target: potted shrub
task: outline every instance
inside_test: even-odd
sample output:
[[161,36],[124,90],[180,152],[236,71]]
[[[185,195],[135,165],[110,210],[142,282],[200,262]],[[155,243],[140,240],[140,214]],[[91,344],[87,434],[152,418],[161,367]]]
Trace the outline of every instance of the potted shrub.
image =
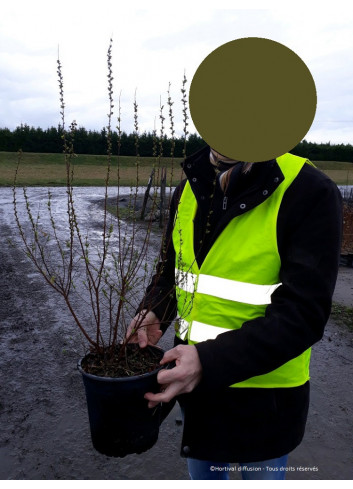
[[[35,212],[26,187],[22,189],[23,197],[19,198],[18,176],[21,160],[20,151],[13,189],[13,196],[15,219],[27,255],[49,286],[61,296],[83,336],[86,346],[86,354],[78,363],[85,387],[93,445],[100,452],[110,456],[124,456],[130,453],[140,453],[150,448],[157,440],[161,414],[161,405],[151,411],[143,397],[146,392],[158,390],[157,375],[163,350],[150,346],[144,349],[130,343],[125,334],[128,325],[136,310],[133,301],[145,287],[155,270],[156,261],[149,256],[151,241],[156,240],[154,228],[157,210],[160,217],[158,221],[163,222],[163,209],[159,209],[161,193],[158,188],[159,158],[162,154],[163,128],[164,119],[161,106],[161,132],[158,157],[158,139],[154,130],[154,154],[156,158],[156,165],[152,172],[149,187],[154,184],[152,197],[145,193],[145,202],[149,201],[147,216],[141,221],[138,205],[141,201],[139,169],[137,104],[135,97],[134,110],[136,158],[135,168],[136,180],[127,195],[122,196],[120,188],[120,104],[118,119],[118,152],[116,168],[112,152],[113,82],[110,43],[107,56],[109,109],[106,132],[107,152],[107,163],[102,210],[102,220],[98,244],[81,226],[74,185],[75,154],[74,149],[76,122],[72,123],[67,131],[65,124],[65,109],[62,70],[58,59],[61,125],[66,175],[66,218],[64,225],[59,226],[53,211],[55,196],[49,188],[45,204],[47,224],[43,223],[42,210]],[[117,172],[118,189],[113,199],[108,193],[113,170]],[[168,100],[172,134],[174,139],[172,104],[169,96]],[[187,133],[186,129],[185,90],[183,85],[185,141]],[[137,330],[148,310],[142,307],[141,320],[136,326]],[[163,240],[163,232],[159,229],[159,242]],[[87,304],[82,318],[82,303]],[[91,311],[87,320],[87,307]]]

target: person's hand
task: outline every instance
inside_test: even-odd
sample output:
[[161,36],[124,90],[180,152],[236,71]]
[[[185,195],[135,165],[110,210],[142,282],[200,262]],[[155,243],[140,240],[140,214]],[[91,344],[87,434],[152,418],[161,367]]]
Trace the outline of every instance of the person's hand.
[[129,343],[138,343],[142,349],[148,345],[153,345],[157,344],[163,333],[160,328],[160,322],[156,315],[151,311],[143,310],[135,316],[132,320],[127,330],[126,337]]
[[166,352],[159,364],[164,365],[175,360],[176,366],[171,369],[163,369],[159,371],[157,378],[158,382],[162,387],[161,392],[156,394],[150,393],[146,393],[144,397],[149,401],[148,407],[152,408],[161,402],[168,402],[177,395],[191,392],[197,386],[201,379],[202,375],[202,368],[196,347],[192,345],[178,345],[178,346]]

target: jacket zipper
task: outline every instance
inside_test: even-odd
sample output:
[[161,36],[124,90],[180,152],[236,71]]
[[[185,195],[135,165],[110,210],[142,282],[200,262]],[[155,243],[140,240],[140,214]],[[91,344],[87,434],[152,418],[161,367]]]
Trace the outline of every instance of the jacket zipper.
[[228,200],[227,196],[224,196],[223,201],[223,210],[226,210],[227,208],[227,200]]

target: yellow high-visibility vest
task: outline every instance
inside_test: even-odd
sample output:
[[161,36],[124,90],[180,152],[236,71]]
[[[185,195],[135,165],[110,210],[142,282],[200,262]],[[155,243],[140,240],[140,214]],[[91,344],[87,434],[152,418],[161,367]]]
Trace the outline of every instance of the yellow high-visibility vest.
[[[290,154],[286,154],[276,159],[285,178],[267,199],[256,207],[232,219],[216,240],[199,269],[194,252],[194,220],[197,209],[197,202],[188,181],[181,196],[176,215],[173,232],[173,242],[176,255],[176,268],[175,272],[178,319],[176,323],[176,335],[192,344],[215,338],[223,332],[241,328],[243,323],[259,317],[264,317],[267,306],[271,303],[271,295],[280,286],[279,277],[281,262],[277,246],[277,218],[283,195],[295,179],[306,162],[312,165],[310,161]],[[250,378],[242,382],[232,385],[232,387],[254,387],[263,388],[300,386],[309,380],[309,368],[311,348],[271,372]]]

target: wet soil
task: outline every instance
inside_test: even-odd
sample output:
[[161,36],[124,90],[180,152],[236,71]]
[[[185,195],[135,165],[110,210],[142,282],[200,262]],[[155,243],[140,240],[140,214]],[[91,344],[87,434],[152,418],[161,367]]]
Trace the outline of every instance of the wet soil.
[[343,226],[342,249],[342,254],[353,254],[353,201],[348,201],[343,203]]
[[[32,480],[75,479],[103,480],[188,479],[186,463],[179,455],[182,427],[178,406],[174,408],[162,425],[158,442],[152,449],[142,455],[131,455],[121,459],[109,458],[96,452],[91,445],[83,385],[75,364],[84,351],[74,323],[59,299],[33,270],[32,266],[18,249],[9,245],[7,240],[13,233],[5,224],[0,211],[0,230],[2,238],[0,253],[0,343],[1,347],[0,416],[0,479]],[[336,479],[349,480],[353,478],[353,366],[353,333],[330,320],[323,338],[313,349],[311,375],[311,404],[306,433],[302,444],[290,454],[287,479]],[[334,300],[348,305],[352,303],[353,289],[353,269],[341,268]],[[161,346],[166,349],[171,348],[173,332],[171,328],[162,339]],[[237,480],[241,476],[235,470],[230,477]]]
[[128,377],[142,375],[154,371],[160,367],[159,363],[163,355],[163,350],[150,346],[142,349],[136,344],[127,344],[123,346],[117,345],[114,349],[110,348],[108,352],[102,353],[90,353],[82,360],[81,365],[84,371],[92,375],[104,377]]

